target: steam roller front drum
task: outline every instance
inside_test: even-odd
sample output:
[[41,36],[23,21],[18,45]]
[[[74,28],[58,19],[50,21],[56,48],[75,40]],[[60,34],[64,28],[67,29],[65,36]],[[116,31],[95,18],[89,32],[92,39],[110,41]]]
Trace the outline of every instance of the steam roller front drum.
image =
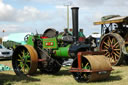
[[76,58],[73,62],[71,71],[75,80],[79,82],[83,81],[88,82],[102,80],[106,79],[110,76],[111,70],[112,70],[111,65],[103,55],[83,55],[81,58],[81,69],[77,66],[79,66],[78,63],[78,58]]

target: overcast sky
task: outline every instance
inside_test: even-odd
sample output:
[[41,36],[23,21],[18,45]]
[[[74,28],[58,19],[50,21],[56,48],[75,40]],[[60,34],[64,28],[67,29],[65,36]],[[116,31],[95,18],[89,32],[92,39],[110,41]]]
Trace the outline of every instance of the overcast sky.
[[[88,35],[94,32],[99,32],[100,34],[100,26],[94,26],[93,23],[95,21],[99,21],[102,16],[109,15],[114,15],[114,14],[123,16],[127,16],[128,14],[127,5],[128,7],[128,0],[0,0],[0,36],[3,36],[2,30],[5,30],[4,36],[5,34],[5,36],[11,33],[24,32],[34,32],[35,34],[36,29],[39,33],[43,33],[47,28],[54,28],[59,31],[63,31],[64,28],[66,28],[66,10],[67,10],[65,5],[70,3],[72,7],[73,6],[77,6],[80,8],[79,11],[79,28],[83,28],[84,30],[84,34],[87,35]],[[72,28],[72,23],[71,8],[70,11],[70,28]]]

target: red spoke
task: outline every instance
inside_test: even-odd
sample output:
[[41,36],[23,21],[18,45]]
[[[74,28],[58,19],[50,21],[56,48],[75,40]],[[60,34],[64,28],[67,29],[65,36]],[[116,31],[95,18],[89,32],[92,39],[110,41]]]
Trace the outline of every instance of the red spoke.
[[109,54],[108,50],[105,54],[106,57],[108,53]]
[[112,56],[114,61],[116,61],[116,56],[113,55],[113,53],[111,54]]
[[115,57],[113,53],[111,53],[111,62],[114,63],[115,63],[116,59],[116,55]]
[[110,46],[112,43],[110,37],[108,38],[109,44]]
[[120,49],[112,49],[115,51],[120,51]]
[[116,51],[114,52],[117,53],[120,55],[120,52]]
[[110,44],[109,40],[107,40],[108,46],[110,46]]
[[114,55],[118,57],[119,59],[120,56],[114,52]]
[[109,47],[105,46],[104,46],[107,50]]
[[108,57],[109,59],[109,54],[105,57]]
[[109,45],[105,42],[103,42],[105,45],[109,47]]
[[118,43],[117,47],[116,45],[115,48],[116,48],[120,47]]
[[117,42],[113,45],[114,48],[117,44],[118,46],[118,42]]
[[112,38],[112,40],[111,44],[113,45],[114,38]]

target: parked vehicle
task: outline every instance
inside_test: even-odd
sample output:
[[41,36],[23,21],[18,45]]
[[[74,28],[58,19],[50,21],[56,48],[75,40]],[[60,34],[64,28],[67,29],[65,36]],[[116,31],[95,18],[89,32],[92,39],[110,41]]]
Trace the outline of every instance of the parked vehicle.
[[112,65],[118,65],[122,64],[122,63],[125,59],[125,61],[128,65],[128,16],[126,16],[122,17],[118,15],[119,16],[115,15],[110,15],[112,16],[108,16],[102,17],[102,21],[96,22],[93,23],[96,25],[101,25],[101,37],[100,46],[99,44],[100,51],[106,52],[105,53],[105,55],[108,59]]
[[1,43],[0,45],[0,59],[11,59],[11,57],[13,53],[13,51],[4,47]]

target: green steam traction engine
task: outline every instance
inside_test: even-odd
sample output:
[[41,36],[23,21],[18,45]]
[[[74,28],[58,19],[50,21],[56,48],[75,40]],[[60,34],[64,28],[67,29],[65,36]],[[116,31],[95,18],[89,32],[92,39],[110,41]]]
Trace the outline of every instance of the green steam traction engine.
[[91,49],[91,44],[86,41],[90,39],[85,39],[85,38],[82,32],[83,31],[81,28],[79,32],[78,29],[78,7],[73,7],[72,10],[73,26],[73,30],[68,31],[70,30],[65,29],[64,32],[59,33],[59,32],[54,29],[48,29],[44,32],[43,36],[42,34],[30,35],[27,37],[25,37],[27,44],[25,45],[18,46],[15,50],[13,54],[12,61],[13,68],[17,76],[18,75],[30,75],[35,73],[38,68],[42,73],[44,73],[53,74],[58,72],[60,69],[64,59],[68,59],[72,57],[73,61],[70,71],[75,79],[75,80],[80,81],[87,81],[85,82],[100,80],[108,78],[112,69],[110,64],[103,55],[103,53],[99,52],[93,52],[89,49]]

